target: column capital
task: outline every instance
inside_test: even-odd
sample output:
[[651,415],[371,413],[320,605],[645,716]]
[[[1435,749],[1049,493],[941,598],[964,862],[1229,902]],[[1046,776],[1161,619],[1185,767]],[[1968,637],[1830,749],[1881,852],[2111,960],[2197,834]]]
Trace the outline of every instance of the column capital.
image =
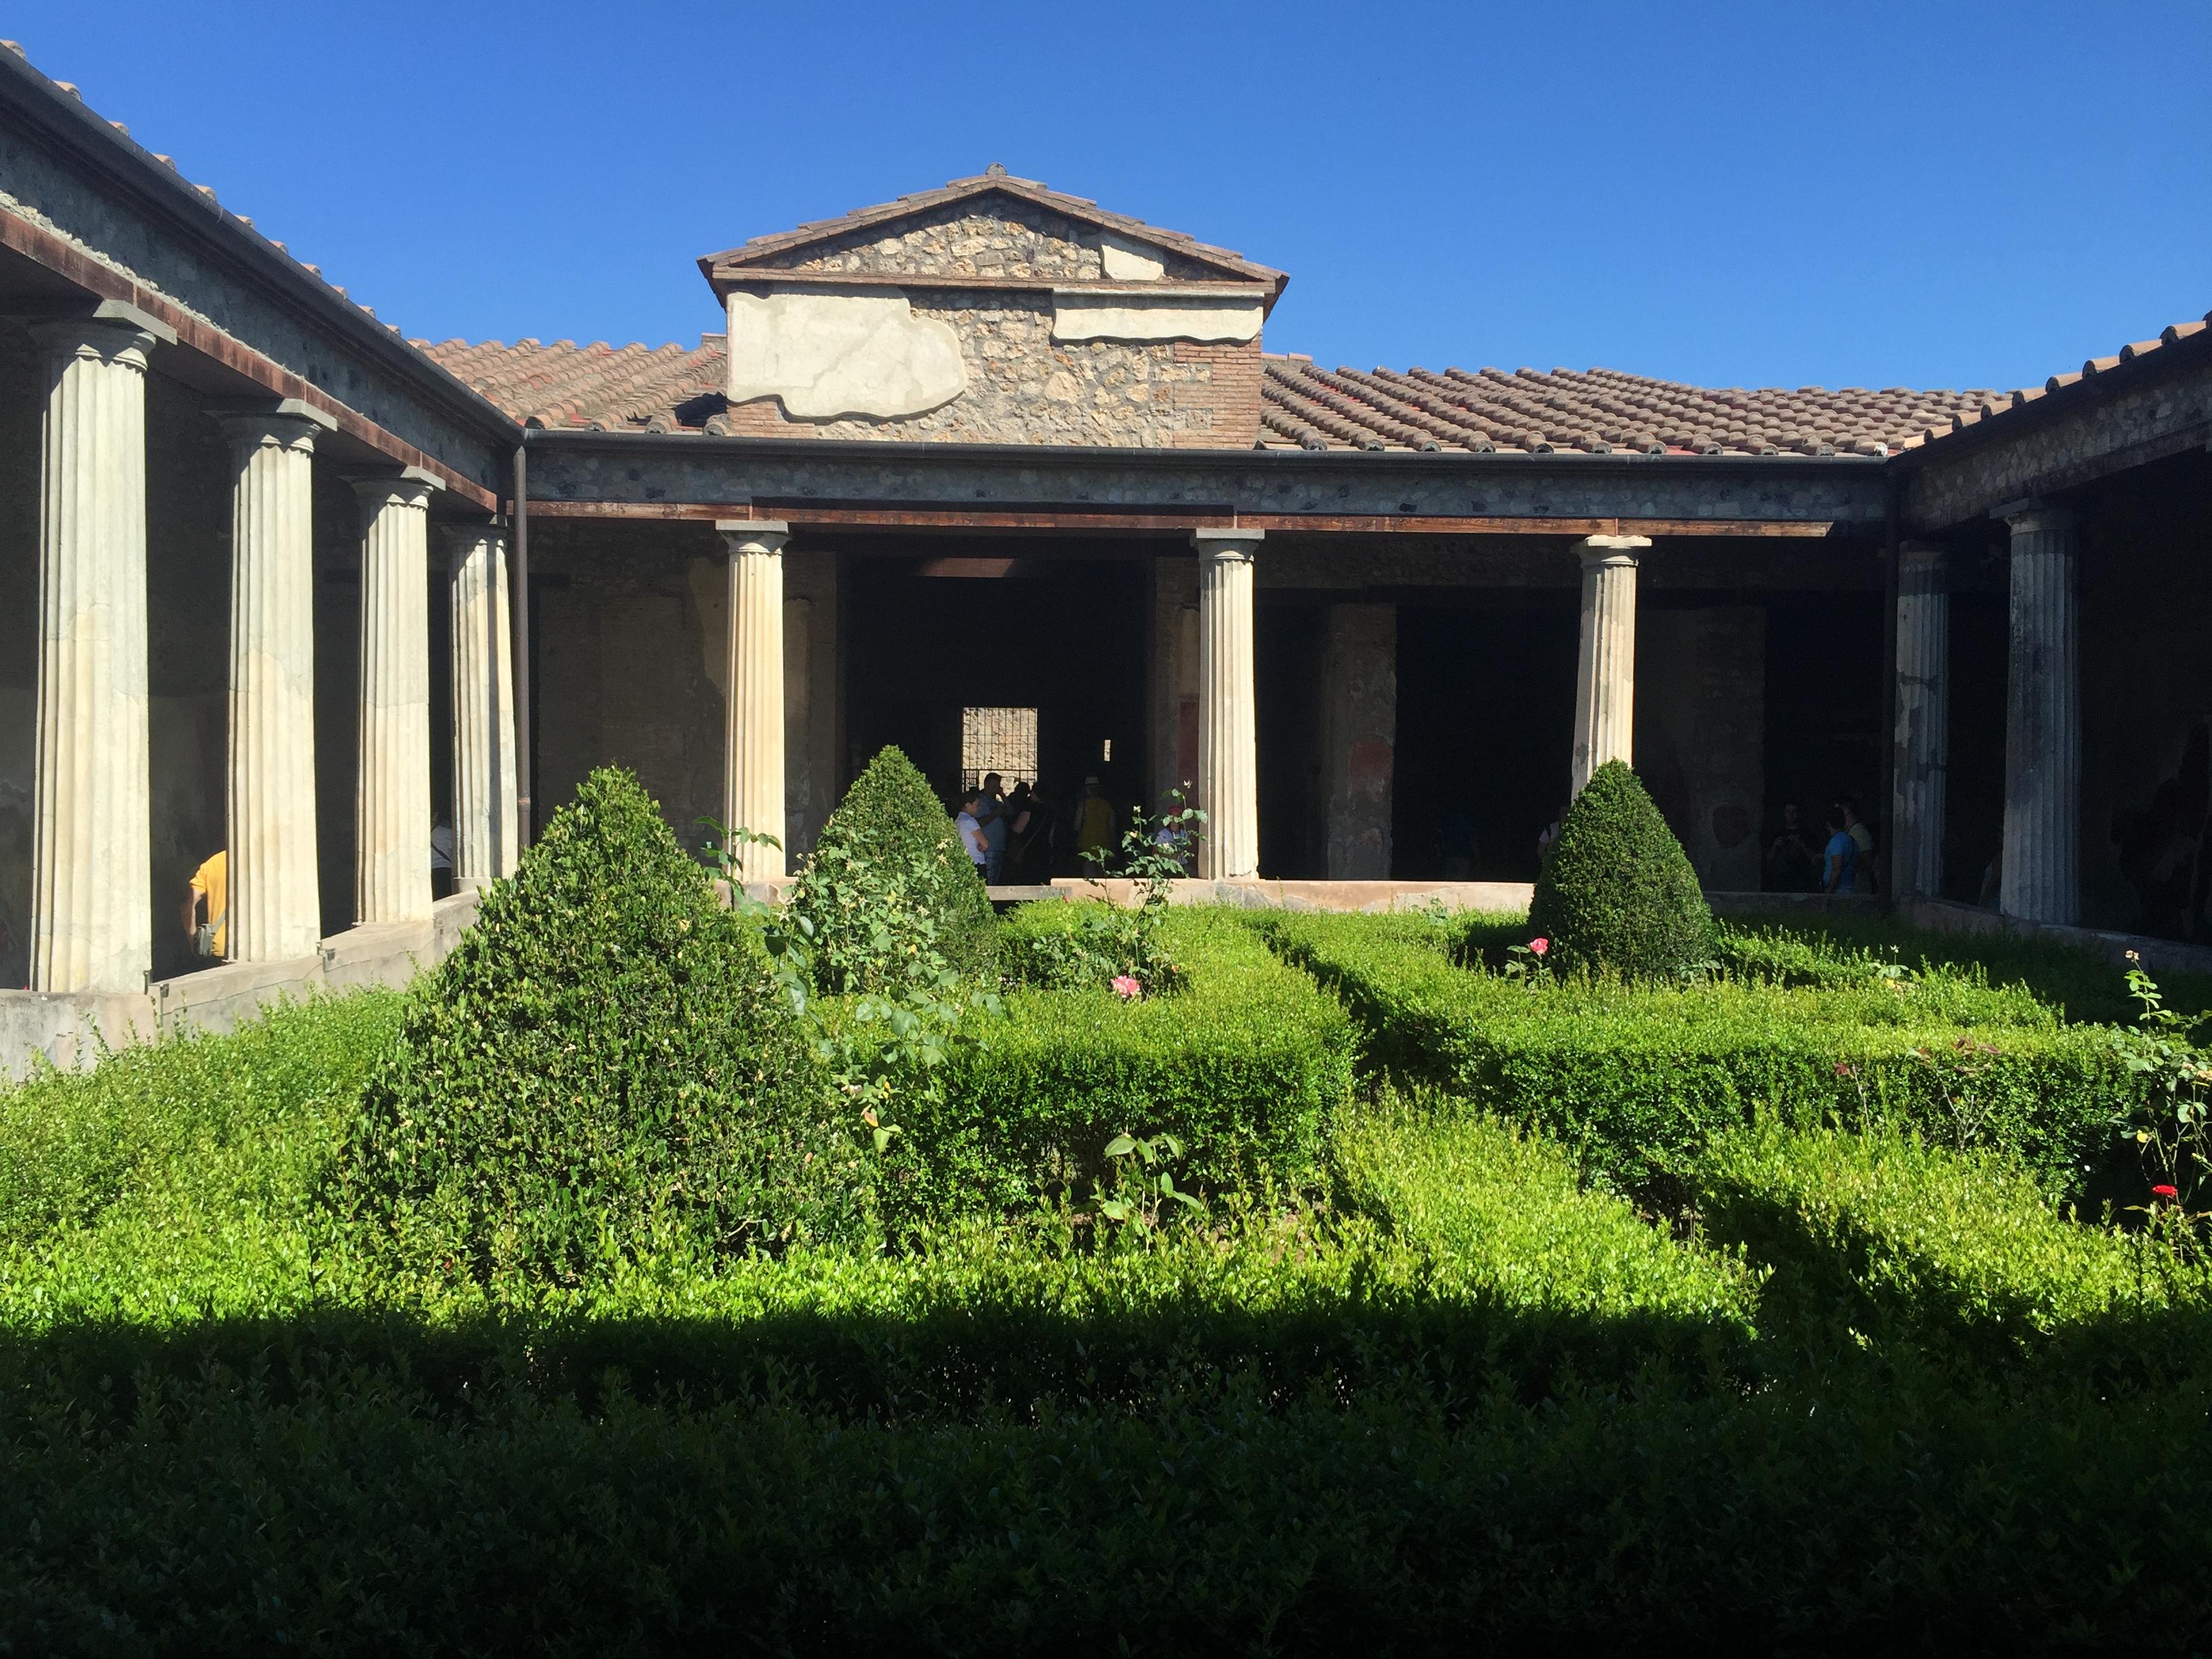
[[1604,565],[1634,567],[1639,563],[1641,555],[1650,549],[1653,541],[1648,537],[1615,534],[1587,536],[1576,540],[1572,546],[1585,567]]
[[450,564],[456,570],[480,548],[489,544],[504,549],[505,527],[495,519],[464,520],[440,526],[438,533]]
[[1941,544],[1923,541],[1905,541],[1898,548],[1898,569],[1900,591],[1908,593],[1939,592],[1944,590],[1949,550]]
[[1263,530],[1237,528],[1196,528],[1191,533],[1191,544],[1202,558],[1251,562],[1266,533]]
[[1991,516],[2003,520],[2014,538],[2046,533],[2057,533],[2071,529],[2077,520],[2073,510],[2036,498],[2027,498],[2004,504],[1992,512]]
[[143,368],[144,356],[157,344],[174,344],[179,337],[173,328],[137,307],[116,300],[86,300],[74,304],[31,312],[22,317],[42,349],[49,357],[88,350],[106,358],[119,358],[135,351]]
[[743,553],[779,554],[790,538],[791,532],[788,521],[760,520],[719,520],[715,521],[716,531],[723,537],[727,551],[733,556]]
[[442,479],[425,470],[410,466],[387,473],[354,477],[349,480],[365,512],[372,515],[389,505],[427,509],[430,495],[445,488]]
[[335,418],[318,407],[301,399],[284,398],[243,403],[226,403],[209,406],[206,412],[216,421],[236,452],[249,452],[268,444],[312,452],[318,431],[334,431],[337,425]]

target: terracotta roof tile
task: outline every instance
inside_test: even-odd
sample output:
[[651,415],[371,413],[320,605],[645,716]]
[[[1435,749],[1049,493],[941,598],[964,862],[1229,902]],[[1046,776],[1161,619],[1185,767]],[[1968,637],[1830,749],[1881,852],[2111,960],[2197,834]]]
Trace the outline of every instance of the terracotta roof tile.
[[1705,388],[1603,368],[1534,370],[1322,370],[1307,361],[1269,356],[1263,386],[1262,444],[1267,447],[1558,453],[1884,455],[1938,420],[1945,425],[1993,393],[1853,389]]
[[671,343],[656,348],[636,343],[617,347],[600,341],[580,347],[569,339],[549,345],[532,337],[514,343],[415,341],[413,344],[522,424],[585,429],[671,432],[709,430],[708,422],[725,412],[726,347],[723,335],[709,334],[694,349]]

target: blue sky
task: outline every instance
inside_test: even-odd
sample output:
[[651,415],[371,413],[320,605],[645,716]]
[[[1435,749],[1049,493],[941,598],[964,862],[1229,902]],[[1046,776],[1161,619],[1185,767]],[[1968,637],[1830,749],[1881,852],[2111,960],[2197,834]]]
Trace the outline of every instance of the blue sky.
[[697,255],[982,169],[989,162],[1289,270],[1292,283],[1267,328],[1268,346],[1357,366],[1604,366],[1715,385],[2027,385],[2212,305],[2212,4],[2181,3],[1757,5],[1153,3],[1019,6],[493,3],[216,7],[17,0],[5,24],[33,60],[412,335],[690,342],[719,321]]

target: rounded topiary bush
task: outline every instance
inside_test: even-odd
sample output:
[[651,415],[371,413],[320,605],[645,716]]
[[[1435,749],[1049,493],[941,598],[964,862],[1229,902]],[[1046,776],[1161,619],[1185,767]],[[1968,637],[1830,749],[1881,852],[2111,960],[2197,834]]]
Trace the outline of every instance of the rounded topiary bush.
[[726,1254],[796,1239],[857,1240],[866,1236],[869,1197],[858,1143],[835,1103],[754,932],[721,907],[704,872],[683,853],[652,800],[627,772],[596,771],[523,858],[515,875],[483,892],[477,920],[450,957],[412,991],[395,1049],[370,1082],[333,1184],[336,1206],[364,1228],[372,1248],[427,1271],[572,1283],[647,1251]]
[[1535,886],[1530,916],[1531,933],[1549,940],[1550,960],[1563,969],[1606,969],[1632,978],[1666,977],[1711,956],[1712,917],[1686,853],[1629,765],[1615,760],[1600,767],[1572,804]]
[[[921,773],[900,749],[886,745],[871,762],[825,823],[792,899],[794,907],[817,931],[817,963],[860,962],[902,951],[906,941],[891,938],[886,949],[870,945],[880,930],[899,933],[902,916],[917,912],[929,919],[933,947],[947,965],[965,975],[981,977],[992,967],[997,926],[985,887],[951,820]],[[849,973],[818,988],[834,993],[878,988],[844,981]]]

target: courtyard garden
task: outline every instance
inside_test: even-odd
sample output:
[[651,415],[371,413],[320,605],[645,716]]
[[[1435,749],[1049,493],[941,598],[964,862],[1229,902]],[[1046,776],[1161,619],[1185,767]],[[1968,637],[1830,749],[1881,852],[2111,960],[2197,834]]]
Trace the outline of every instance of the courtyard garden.
[[889,750],[856,783],[783,906],[726,902],[632,780],[602,772],[551,823],[453,956],[406,991],[345,994],[0,1089],[0,1651],[1438,1651],[1591,1639],[1649,1647],[2200,1650],[2212,1640],[2212,1174],[2204,1139],[2212,983],[2147,975],[2050,945],[1917,934],[1879,918],[1714,922],[1632,775],[1607,767],[1573,808],[1531,916],[1300,915],[1167,904],[1184,817],[1130,837],[1142,907],[1040,902],[996,916],[918,774]]

